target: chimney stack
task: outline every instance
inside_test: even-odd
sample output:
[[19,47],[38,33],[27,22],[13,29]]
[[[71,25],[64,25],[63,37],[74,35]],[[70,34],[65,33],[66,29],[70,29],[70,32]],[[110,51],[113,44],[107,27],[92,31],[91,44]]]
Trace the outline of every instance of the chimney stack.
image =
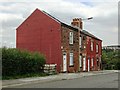
[[79,29],[83,29],[83,25],[82,20],[81,18],[74,18],[72,22],[71,23],[72,26],[75,26],[81,28]]

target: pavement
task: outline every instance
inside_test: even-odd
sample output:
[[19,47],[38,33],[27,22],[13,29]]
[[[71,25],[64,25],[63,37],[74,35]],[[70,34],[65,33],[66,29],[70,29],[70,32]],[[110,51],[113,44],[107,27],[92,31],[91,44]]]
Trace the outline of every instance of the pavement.
[[63,80],[68,80],[77,78],[89,76],[95,75],[108,74],[113,73],[117,73],[120,71],[116,70],[104,70],[102,71],[93,71],[87,72],[73,73],[62,73],[55,75],[48,76],[42,77],[35,77],[23,78],[19,79],[7,80],[2,80],[2,88],[6,88],[10,86],[25,85],[26,84],[32,83],[36,83],[40,82],[38,83],[42,82],[40,83],[49,82]]

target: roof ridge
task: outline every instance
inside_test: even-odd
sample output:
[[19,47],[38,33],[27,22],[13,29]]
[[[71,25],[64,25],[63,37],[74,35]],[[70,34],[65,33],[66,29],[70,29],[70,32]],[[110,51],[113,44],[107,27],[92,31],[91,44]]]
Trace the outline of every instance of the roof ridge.
[[85,30],[80,31],[86,34],[91,37],[101,40],[102,39],[100,39],[91,33]]
[[62,22],[55,17],[43,10],[41,11],[46,14],[52,18],[56,20],[61,23]]

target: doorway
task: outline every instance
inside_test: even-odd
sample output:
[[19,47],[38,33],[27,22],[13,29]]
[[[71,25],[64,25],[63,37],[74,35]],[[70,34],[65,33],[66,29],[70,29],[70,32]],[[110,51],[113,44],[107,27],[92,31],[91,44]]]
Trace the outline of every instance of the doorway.
[[66,72],[67,70],[67,56],[65,51],[63,54],[63,72]]

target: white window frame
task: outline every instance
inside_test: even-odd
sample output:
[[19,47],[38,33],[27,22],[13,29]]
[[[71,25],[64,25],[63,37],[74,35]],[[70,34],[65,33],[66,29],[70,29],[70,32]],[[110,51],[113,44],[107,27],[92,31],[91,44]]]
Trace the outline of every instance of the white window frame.
[[82,55],[79,55],[79,63],[80,65],[78,66],[82,67]]
[[93,68],[94,64],[94,58],[91,58],[91,65]]
[[93,49],[94,44],[92,40],[91,43],[91,51],[93,51],[94,47]]
[[71,51],[70,56],[70,66],[73,66],[74,65],[74,61],[73,54]]
[[100,45],[96,44],[96,52],[98,53],[99,46]]
[[80,35],[79,40],[79,45],[81,49],[82,43],[82,37]]
[[73,32],[70,32],[69,35],[69,44],[73,44]]

